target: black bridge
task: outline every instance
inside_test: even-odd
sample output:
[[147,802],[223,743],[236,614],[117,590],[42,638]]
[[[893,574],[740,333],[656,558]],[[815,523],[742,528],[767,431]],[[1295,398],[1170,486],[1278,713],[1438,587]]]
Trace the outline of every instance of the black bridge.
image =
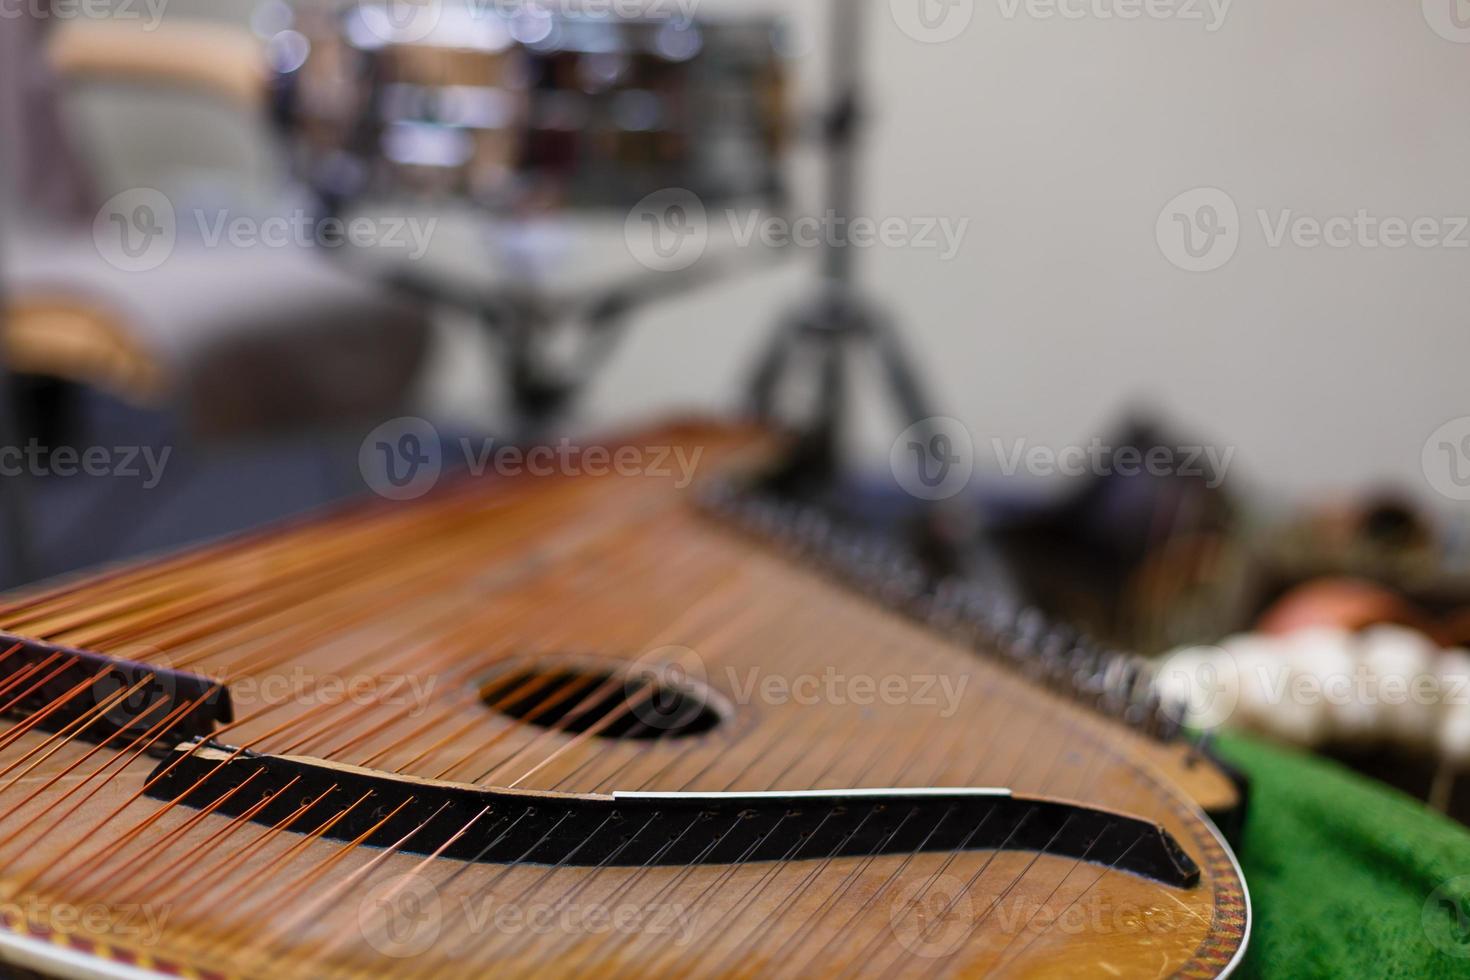
[[219,725],[233,721],[229,691],[210,678],[157,665],[128,660],[0,632],[0,710],[8,717],[23,719],[41,716],[34,726],[50,733],[75,728],[75,737],[90,742],[105,742],[155,730],[156,742],[170,749],[182,739],[206,737]]
[[965,850],[1006,850],[1044,853],[1110,866],[1182,889],[1196,885],[1200,869],[1162,827],[1126,815],[1054,800],[1013,796],[1007,790],[899,789],[753,793],[617,793],[610,796],[553,794],[431,781],[309,759],[261,755],[198,739],[178,747],[151,775],[146,795],[227,816],[248,815],[253,822],[274,825],[288,821],[288,830],[340,841],[363,839],[368,845],[471,862],[591,867],[722,865],[743,862],[786,861]]

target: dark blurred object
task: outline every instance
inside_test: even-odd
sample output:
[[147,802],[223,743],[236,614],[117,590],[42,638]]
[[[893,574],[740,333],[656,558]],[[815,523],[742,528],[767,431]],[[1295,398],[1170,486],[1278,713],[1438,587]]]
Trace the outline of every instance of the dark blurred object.
[[1438,637],[1445,646],[1454,647],[1470,647],[1470,588],[1467,588],[1463,598],[1465,604],[1442,616],[1438,628]]
[[[1256,629],[1274,634],[1312,625],[1358,629],[1379,623],[1395,623],[1418,629],[1447,647],[1470,642],[1470,580],[1450,552],[1450,536],[1405,495],[1380,491],[1353,501],[1322,503],[1287,520],[1267,519],[1240,503],[1212,467],[1212,454],[1181,456],[1178,446],[1197,445],[1167,436],[1161,425],[1135,420],[1117,439],[1100,441],[1106,449],[1096,474],[1056,504],[997,511],[1006,518],[993,529],[1032,597],[1056,616],[1082,625],[1101,637],[1144,653],[1160,653],[1180,645],[1214,643],[1231,634]],[[1114,463],[1123,450],[1135,460],[1153,457],[1160,463],[1124,475]]]
[[[159,412],[127,405],[93,388],[78,388],[72,403],[78,429],[93,446],[138,448],[133,475],[122,473],[101,477],[50,467],[0,479],[0,492],[24,487],[30,555],[28,582],[221,537],[365,493],[358,455],[361,433],[344,433],[340,440],[306,432],[256,440],[237,440],[200,447],[179,443],[170,418]],[[446,469],[463,464],[462,439],[483,440],[492,434],[435,420],[440,436],[439,452]],[[0,527],[0,548],[10,548],[9,532]]]
[[[10,588],[31,580],[35,573],[34,550],[31,532],[31,487],[23,475],[13,476],[0,476],[0,588]],[[19,428],[13,415],[3,411],[3,406],[18,403],[15,379],[0,347],[0,445],[19,445]],[[0,194],[0,242],[6,225],[12,219]],[[4,283],[0,279],[0,331],[4,330],[6,322]],[[8,119],[8,108],[0,105],[0,133]]]
[[1178,448],[1190,444],[1169,436],[1161,424],[1142,418],[1130,421],[1116,438],[1102,440],[1096,469],[1058,503],[1011,512],[992,525],[992,533],[1031,598],[1052,616],[1078,624],[1099,638],[1145,652],[1154,652],[1183,641],[1200,628],[1195,615],[1222,583],[1234,580],[1238,556],[1239,510],[1207,456]]
[[1462,775],[1444,786],[1445,768],[1433,758],[1392,747],[1335,745],[1326,749],[1323,754],[1361,773],[1395,788],[1413,798],[1431,803],[1433,808],[1470,828],[1470,779]]
[[275,113],[294,147],[298,169],[333,211],[365,197],[450,198],[507,211],[540,211],[563,207],[628,207],[645,195],[673,186],[692,192],[706,203],[752,197],[772,200],[780,193],[780,159],[786,140],[784,77],[774,20],[754,18],[725,22],[668,18],[641,19],[554,12],[535,6],[493,8],[450,2],[398,7],[392,20],[373,4],[345,4],[333,11],[279,7],[266,42],[274,57]]
[[1354,566],[1388,576],[1432,572],[1440,562],[1433,519],[1404,495],[1390,491],[1379,491],[1349,501],[1330,501],[1313,507],[1272,536],[1280,543],[1272,549],[1278,562],[1304,567]]
[[1262,629],[1280,629],[1287,623],[1321,618],[1352,629],[1382,621],[1412,626],[1447,647],[1470,641],[1470,577],[1453,553],[1448,531],[1401,493],[1376,492],[1355,501],[1320,504],[1290,520],[1266,527],[1253,543],[1254,588],[1245,623],[1259,623]]
[[1363,546],[1403,552],[1418,552],[1432,544],[1432,529],[1427,518],[1418,511],[1411,502],[1396,494],[1380,494],[1371,496],[1361,504],[1325,510],[1316,520],[1317,525],[1349,545],[1358,543]]

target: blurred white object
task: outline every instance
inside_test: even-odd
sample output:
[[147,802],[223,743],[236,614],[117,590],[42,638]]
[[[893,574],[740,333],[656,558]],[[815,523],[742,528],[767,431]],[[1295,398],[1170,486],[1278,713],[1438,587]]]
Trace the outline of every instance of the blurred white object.
[[1272,640],[1255,634],[1239,634],[1222,640],[1221,647],[1233,660],[1240,679],[1240,696],[1234,724],[1259,731],[1268,731],[1274,701],[1288,679],[1285,667],[1277,654]]
[[1376,705],[1361,696],[1367,669],[1362,662],[1358,637],[1351,632],[1328,628],[1314,628],[1300,631],[1277,639],[1285,655],[1296,661],[1301,669],[1312,677],[1323,706],[1322,714],[1328,729],[1309,745],[1325,741],[1339,741],[1347,743],[1369,743],[1378,737],[1378,710]]
[[1360,640],[1363,660],[1368,672],[1369,686],[1361,693],[1377,706],[1378,732],[1384,739],[1406,747],[1427,751],[1433,748],[1433,738],[1439,700],[1433,675],[1433,664],[1439,653],[1436,645],[1421,633],[1401,626],[1379,625],[1363,631]]
[[1352,711],[1340,718],[1342,678],[1351,674],[1353,637],[1345,631],[1325,628],[1301,630],[1285,637],[1262,641],[1266,647],[1262,655],[1276,660],[1276,672],[1285,674],[1272,687],[1270,701],[1257,716],[1262,730],[1293,744],[1312,746],[1324,744],[1339,727],[1351,727],[1357,720]]
[[1217,728],[1228,721],[1237,708],[1240,684],[1234,658],[1222,648],[1209,646],[1183,647],[1168,655],[1155,671],[1153,686],[1161,701],[1178,721],[1195,728],[1206,730]]
[[1305,629],[1283,636],[1248,633],[1228,637],[1217,646],[1182,647],[1165,656],[1155,675],[1155,688],[1164,701],[1185,706],[1185,722],[1193,727],[1207,729],[1225,725],[1261,733],[1301,746],[1386,743],[1437,756],[1456,769],[1470,766],[1470,651],[1440,651],[1427,636],[1406,627],[1382,625],[1356,633],[1330,628]]
[[1448,765],[1457,770],[1470,769],[1470,650],[1454,649],[1443,653],[1439,660],[1437,672],[1441,702],[1436,735],[1437,754]]

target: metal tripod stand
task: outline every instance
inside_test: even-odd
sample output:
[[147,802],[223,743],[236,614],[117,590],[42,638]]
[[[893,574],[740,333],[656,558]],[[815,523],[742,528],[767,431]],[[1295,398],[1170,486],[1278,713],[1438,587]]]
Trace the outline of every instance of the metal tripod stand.
[[[854,284],[854,265],[850,247],[829,237],[823,255],[822,283],[816,294],[783,318],[759,360],[749,388],[750,408],[759,420],[782,423],[797,434],[799,482],[830,480],[838,470],[852,363],[864,354],[875,359],[903,427],[918,426],[924,444],[933,436],[933,412],[891,319],[860,294]],[[864,35],[861,0],[833,0],[830,17],[832,106],[825,121],[826,190],[829,219],[849,227],[855,207],[858,159],[857,134],[863,118],[861,78]],[[783,418],[782,386],[797,379],[805,360],[810,367],[814,391],[805,419]]]

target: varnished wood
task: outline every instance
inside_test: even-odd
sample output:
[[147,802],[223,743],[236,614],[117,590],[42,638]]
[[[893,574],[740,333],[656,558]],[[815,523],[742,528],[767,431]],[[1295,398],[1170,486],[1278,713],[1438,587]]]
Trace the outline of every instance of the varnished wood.
[[[260,976],[459,975],[595,976],[800,974],[1213,976],[1227,969],[1245,942],[1245,885],[1199,805],[1227,805],[1235,791],[1212,765],[1097,716],[699,513],[675,477],[610,475],[469,481],[413,503],[373,503],[177,557],[15,595],[0,603],[0,628],[20,635],[219,678],[230,687],[236,718],[218,737],[238,747],[413,777],[549,793],[995,786],[1117,811],[1164,827],[1202,870],[1196,888],[1175,888],[1086,861],[1010,850],[669,868],[488,866],[343,842],[148,799],[141,789],[157,762],[31,731],[0,748],[0,890],[45,923],[50,907],[146,907],[165,921],[143,940],[118,922],[74,936],[138,958],[215,974]],[[483,680],[510,664],[573,656],[614,668],[675,662],[717,695],[728,716],[713,732],[687,738],[615,740],[548,730],[498,714],[480,701]],[[772,449],[764,434],[734,427],[678,426],[642,433],[635,445],[700,450],[698,476],[756,462]],[[409,903],[433,942],[399,922]]]

